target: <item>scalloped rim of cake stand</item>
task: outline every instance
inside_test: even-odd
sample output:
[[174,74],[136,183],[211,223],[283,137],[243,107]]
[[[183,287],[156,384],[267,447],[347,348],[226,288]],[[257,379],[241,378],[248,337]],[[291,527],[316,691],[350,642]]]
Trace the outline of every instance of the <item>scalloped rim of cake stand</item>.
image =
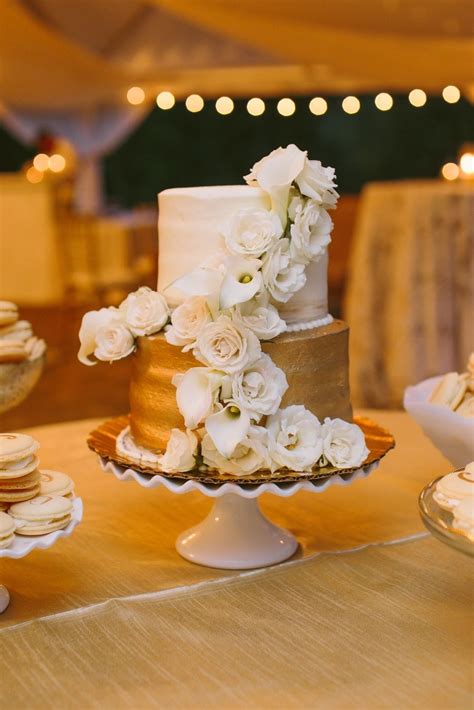
[[[0,559],[4,558],[19,559],[27,555],[36,549],[48,549],[53,545],[61,538],[68,537],[82,520],[83,516],[83,503],[81,498],[77,497],[72,500],[73,505],[72,518],[70,522],[66,528],[52,532],[42,536],[31,537],[15,535],[13,544],[9,548],[0,549]],[[0,614],[8,607],[10,599],[9,593],[6,587],[0,584]]]

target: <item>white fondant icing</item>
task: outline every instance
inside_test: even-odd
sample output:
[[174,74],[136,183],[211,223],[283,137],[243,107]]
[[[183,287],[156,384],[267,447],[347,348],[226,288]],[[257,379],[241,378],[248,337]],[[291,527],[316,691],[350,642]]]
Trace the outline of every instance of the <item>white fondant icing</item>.
[[288,326],[285,332],[298,332],[328,325],[334,321],[333,317],[329,314],[322,318],[311,321],[299,323],[295,323]]
[[[247,185],[219,186],[169,189],[158,194],[159,216],[158,221],[159,243],[158,290],[162,291],[171,307],[175,307],[183,301],[183,293],[169,285],[178,278],[208,260],[214,258],[224,244],[220,232],[222,227],[236,211],[250,209],[270,209],[269,196],[259,188]],[[289,325],[311,323],[327,317],[327,272],[328,256],[326,251],[318,261],[312,262],[306,267],[307,283],[287,304],[278,304],[281,316]]]

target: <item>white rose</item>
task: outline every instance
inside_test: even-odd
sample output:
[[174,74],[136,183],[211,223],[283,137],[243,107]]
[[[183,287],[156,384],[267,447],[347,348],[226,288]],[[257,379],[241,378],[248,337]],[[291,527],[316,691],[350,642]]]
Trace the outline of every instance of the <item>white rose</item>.
[[98,360],[110,362],[127,357],[135,350],[135,341],[132,333],[119,316],[112,319],[107,323],[99,328],[96,333],[96,347],[94,351],[94,355]]
[[359,467],[364,462],[368,455],[369,451],[366,446],[364,435],[360,427],[340,419],[332,419],[326,418],[322,427],[321,433],[323,445],[323,453],[327,460],[335,467],[339,469]]
[[276,366],[268,355],[263,353],[257,361],[240,372],[233,375],[231,383],[233,400],[241,407],[247,409],[252,419],[259,421],[262,416],[274,414],[278,409],[282,398],[288,387],[288,383],[284,372]]
[[287,220],[287,211],[290,188],[292,184],[304,168],[307,152],[299,150],[293,143],[284,148],[278,148],[254,164],[249,174],[244,178],[248,184],[256,183],[266,192],[270,195],[273,211],[277,213],[284,228]]
[[331,167],[323,167],[320,161],[305,159],[304,168],[296,178],[296,182],[302,194],[315,200],[322,206],[328,208],[335,207],[339,196],[336,190],[335,175],[335,170]]
[[197,367],[189,369],[186,373],[174,375],[171,383],[177,388],[176,395],[177,406],[184,419],[187,428],[194,429],[215,411],[218,400],[219,390],[223,383],[224,373],[208,368]]
[[188,429],[184,432],[176,428],[173,428],[164,454],[158,457],[158,464],[164,472],[171,473],[184,472],[192,470],[196,464],[196,457],[198,444],[198,440],[195,434]]
[[232,314],[233,320],[252,331],[261,340],[269,340],[276,337],[287,329],[287,324],[279,315],[278,310],[272,305],[268,303],[268,298],[259,297],[244,304],[239,304],[234,310]]
[[319,420],[311,412],[301,405],[291,405],[268,418],[267,423],[269,454],[272,460],[272,470],[282,467],[286,467],[292,471],[298,472],[302,471],[310,472],[321,456],[322,452],[321,426]]
[[291,298],[293,294],[300,290],[306,283],[305,265],[292,261],[290,253],[290,240],[286,238],[279,240],[276,246],[266,254],[263,260],[262,272],[264,284],[271,296],[277,301],[282,302],[286,302]]
[[197,359],[210,367],[230,374],[240,371],[259,357],[261,352],[260,342],[253,332],[232,321],[230,317],[221,314],[216,320],[205,325],[198,336],[193,353]]
[[222,232],[228,250],[233,254],[258,258],[274,244],[278,238],[282,236],[282,226],[280,220],[276,214],[268,210],[261,210],[252,209],[238,211],[223,228]]
[[126,324],[135,336],[143,336],[152,334],[161,330],[169,319],[169,309],[165,299],[161,294],[147,287],[141,287],[136,291],[128,295],[126,299],[122,302],[119,308]]
[[240,256],[232,256],[227,259],[225,264],[226,272],[221,288],[219,299],[220,310],[228,309],[239,303],[243,303],[252,299],[260,290],[262,286],[262,280],[261,269],[262,263],[259,259],[247,258]]
[[[79,333],[80,347],[77,358],[85,365],[95,365],[98,359],[102,360],[113,360],[125,357],[134,350],[134,338],[128,329],[124,326],[121,312],[116,308],[110,307],[86,313],[83,317]],[[92,360],[88,357],[93,354],[97,359]]]
[[289,211],[290,217],[294,222],[291,226],[290,232],[291,234],[290,253],[293,260],[305,264],[316,259],[324,252],[331,241],[330,234],[333,224],[328,212],[322,208],[315,200],[309,199],[305,200],[297,197],[292,200]]
[[266,444],[267,434],[263,427],[255,426],[251,426],[247,435],[235,448],[230,457],[226,458],[220,454],[209,435],[205,435],[202,442],[201,451],[204,463],[212,469],[216,469],[222,473],[228,473],[237,476],[245,476],[253,473],[258,470],[269,468],[268,452]]
[[171,326],[166,330],[165,335],[167,342],[173,345],[182,346],[184,352],[188,351],[194,346],[197,336],[206,323],[210,322],[211,316],[206,298],[201,296],[195,296],[189,298],[174,310],[171,316]]

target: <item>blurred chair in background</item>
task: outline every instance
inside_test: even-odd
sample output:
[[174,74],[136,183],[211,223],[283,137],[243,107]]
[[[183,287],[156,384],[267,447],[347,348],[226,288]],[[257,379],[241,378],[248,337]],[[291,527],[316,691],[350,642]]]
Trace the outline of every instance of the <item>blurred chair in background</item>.
[[400,407],[405,387],[431,376],[453,370],[462,371],[474,344],[473,320],[474,304],[474,192],[469,181],[454,182],[428,181],[410,181],[368,184],[362,194],[351,260],[345,310],[345,317],[351,327],[351,386],[353,402],[358,406]]

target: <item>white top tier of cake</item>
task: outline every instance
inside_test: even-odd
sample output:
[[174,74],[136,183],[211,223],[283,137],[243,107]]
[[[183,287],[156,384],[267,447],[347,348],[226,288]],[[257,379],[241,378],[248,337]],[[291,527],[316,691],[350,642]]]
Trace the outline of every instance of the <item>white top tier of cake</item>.
[[[158,194],[159,212],[158,224],[159,244],[158,289],[163,292],[172,309],[184,300],[184,294],[169,284],[217,254],[223,247],[221,228],[232,214],[240,210],[270,209],[269,197],[260,188],[246,185],[233,185],[168,189]],[[327,270],[328,260],[327,253],[316,262],[310,263],[306,268],[307,283],[287,303],[278,304],[281,316],[291,326],[306,325],[324,319],[327,315]]]

